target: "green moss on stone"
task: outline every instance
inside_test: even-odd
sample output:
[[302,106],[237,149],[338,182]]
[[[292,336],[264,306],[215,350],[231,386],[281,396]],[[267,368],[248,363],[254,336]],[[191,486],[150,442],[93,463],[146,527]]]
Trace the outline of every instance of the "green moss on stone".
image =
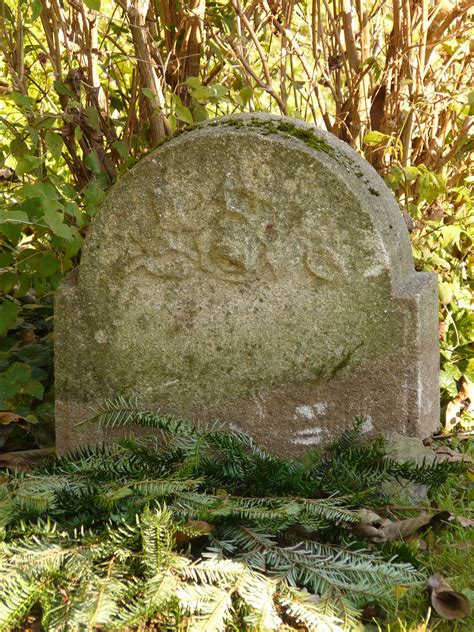
[[[299,127],[287,121],[269,120],[264,120],[256,118],[227,118],[210,122],[206,122],[184,128],[173,135],[162,140],[157,147],[159,147],[171,140],[183,134],[189,133],[202,127],[216,127],[220,126],[231,127],[235,129],[252,128],[257,128],[263,134],[272,134],[287,137],[292,137],[301,141],[308,147],[319,152],[323,152],[331,158],[343,166],[349,171],[359,178],[363,176],[362,171],[353,162],[349,157],[339,152],[330,144],[323,139],[319,137],[310,129]],[[375,189],[369,188],[371,193],[378,196],[379,194]]]

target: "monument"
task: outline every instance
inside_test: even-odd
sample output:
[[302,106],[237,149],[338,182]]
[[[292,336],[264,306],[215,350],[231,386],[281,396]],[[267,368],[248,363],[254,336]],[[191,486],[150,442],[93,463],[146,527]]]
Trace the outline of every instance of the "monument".
[[275,453],[297,455],[308,447],[333,440],[359,416],[365,416],[364,430],[372,433],[396,430],[407,435],[426,436],[436,428],[439,418],[437,316],[437,288],[435,275],[415,271],[407,231],[395,199],[376,172],[348,146],[327,133],[296,120],[260,114],[246,114],[213,120],[168,140],[139,162],[110,190],[87,235],[80,267],[66,279],[57,294],[55,317],[57,446],[60,452],[112,437],[112,432],[78,424],[108,397],[136,397],[143,407],[190,420],[211,423],[219,421],[245,431]]

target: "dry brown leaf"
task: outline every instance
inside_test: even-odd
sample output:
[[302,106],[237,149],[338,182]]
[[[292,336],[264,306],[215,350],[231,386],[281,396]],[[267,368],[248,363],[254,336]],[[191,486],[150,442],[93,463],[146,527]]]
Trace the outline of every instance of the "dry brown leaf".
[[37,449],[21,451],[16,451],[0,454],[0,467],[5,467],[23,470],[29,470],[37,463],[42,460],[55,454],[55,448],[44,448],[42,449]]
[[446,410],[446,417],[445,426],[448,432],[458,424],[464,413],[474,411],[474,383],[469,380],[466,376],[462,376],[460,383],[460,388],[458,393],[452,401],[448,403]]
[[174,535],[176,544],[181,545],[186,543],[193,539],[212,533],[214,529],[214,525],[204,521],[194,520],[188,520],[183,526],[183,530],[177,530]]
[[462,619],[470,615],[471,609],[470,602],[464,594],[454,591],[452,588],[441,575],[435,574],[428,579],[427,584],[427,588],[429,592],[432,606],[439,616],[447,620],[453,620]]
[[441,446],[433,449],[436,454],[436,462],[442,462],[446,461],[451,462],[472,462],[472,458],[468,455],[460,452],[455,451],[450,448],[446,446]]
[[0,424],[6,425],[19,421],[21,418],[21,416],[17,414],[9,412],[0,412]]
[[459,525],[465,528],[467,528],[474,527],[474,519],[468,518],[461,516],[455,516],[454,519]]
[[353,528],[356,534],[373,542],[383,542],[401,539],[413,534],[423,527],[430,524],[433,519],[432,515],[424,513],[416,517],[398,521],[393,521],[389,519],[384,519],[374,512],[366,510],[359,511],[360,522]]

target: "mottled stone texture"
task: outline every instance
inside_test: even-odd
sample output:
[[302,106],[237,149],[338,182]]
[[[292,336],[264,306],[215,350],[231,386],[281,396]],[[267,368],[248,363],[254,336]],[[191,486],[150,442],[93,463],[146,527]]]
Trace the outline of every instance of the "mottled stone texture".
[[329,441],[352,423],[357,415],[365,415],[367,432],[394,430],[410,435],[426,435],[436,428],[438,417],[437,291],[435,275],[415,272],[406,228],[392,195],[374,170],[347,146],[330,135],[295,120],[259,115],[245,115],[215,120],[166,142],[129,171],[110,191],[87,236],[79,272],[71,275],[58,292],[56,307],[56,359],[57,439],[60,452],[113,436],[93,428],[76,426],[100,401],[121,394],[180,417],[207,422],[221,421],[245,430],[277,454],[299,454],[306,446]]

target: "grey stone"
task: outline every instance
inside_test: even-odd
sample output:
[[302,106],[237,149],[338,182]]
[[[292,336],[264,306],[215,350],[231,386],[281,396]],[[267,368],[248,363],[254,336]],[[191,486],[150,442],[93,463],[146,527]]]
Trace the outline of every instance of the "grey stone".
[[356,415],[365,415],[368,434],[395,429],[404,434],[425,436],[437,427],[439,412],[438,381],[437,292],[435,275],[415,272],[407,231],[395,200],[376,172],[346,144],[315,128],[292,119],[251,114],[218,119],[169,140],[145,157],[111,189],[87,236],[79,271],[72,274],[58,291],[56,306],[56,355],[57,439],[59,451],[113,437],[113,433],[75,425],[105,399],[120,395],[138,398],[141,405],[204,423],[220,421],[246,431],[277,454],[299,454],[309,446],[330,441],[355,421]]
[[[425,446],[420,438],[405,436],[395,431],[384,434],[387,456],[398,463],[402,463],[413,462],[419,465],[425,464],[430,465],[437,460],[437,456],[431,447]],[[414,483],[404,479],[386,482],[382,483],[382,491],[390,498],[391,502],[397,502],[403,504],[417,505],[426,501],[428,497],[428,487],[422,484]]]

